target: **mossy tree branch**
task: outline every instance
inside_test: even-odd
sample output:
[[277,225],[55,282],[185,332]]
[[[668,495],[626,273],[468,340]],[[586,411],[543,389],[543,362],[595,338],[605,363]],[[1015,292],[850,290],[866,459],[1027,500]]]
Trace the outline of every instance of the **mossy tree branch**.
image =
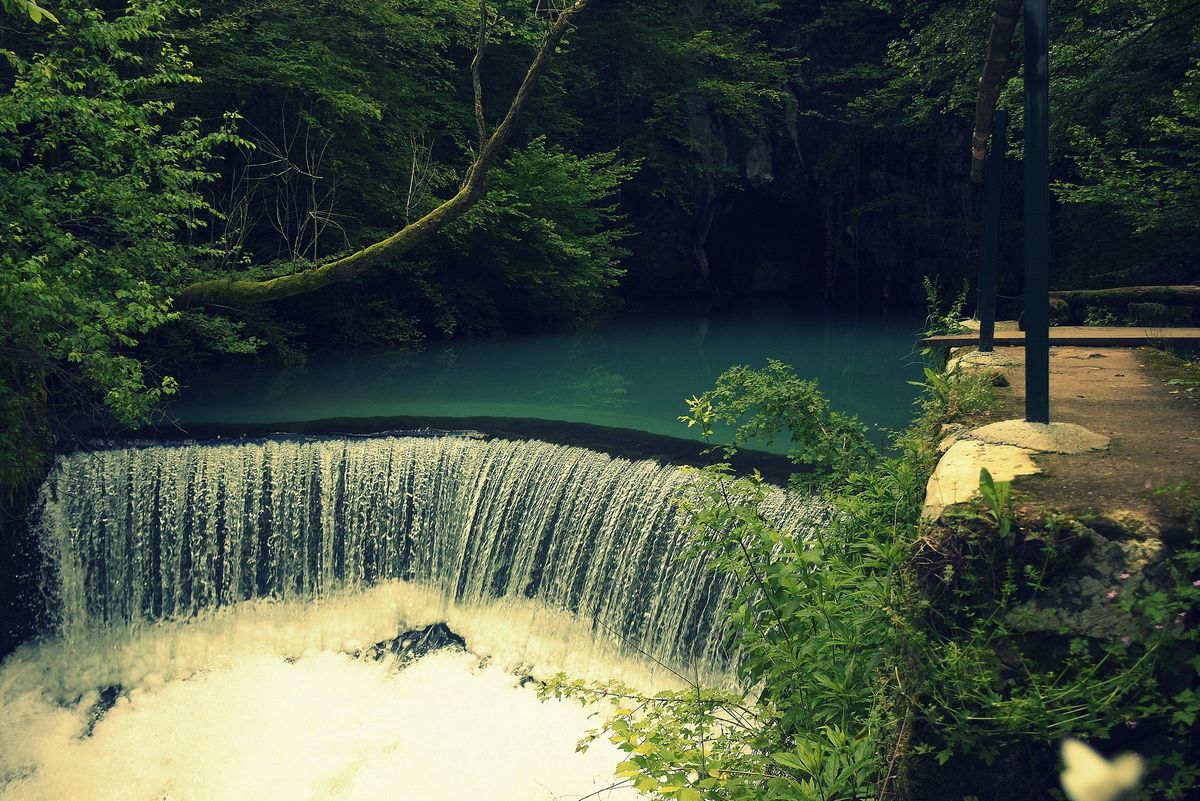
[[[183,289],[176,297],[177,305],[214,304],[241,306],[274,301],[310,292],[359,275],[370,269],[394,260],[428,239],[469,210],[484,195],[486,172],[514,130],[514,121],[524,108],[560,41],[575,19],[588,6],[589,0],[574,0],[550,25],[504,117],[490,134],[481,139],[478,152],[466,170],[463,180],[454,195],[420,218],[388,237],[347,256],[281,276],[265,279],[218,278],[197,282]],[[482,137],[485,133],[478,77],[488,27],[486,2],[481,2],[480,36],[472,67],[477,123]]]
[[1143,286],[1123,287],[1107,289],[1051,291],[1049,297],[1063,300],[1073,305],[1104,304],[1122,304],[1131,302],[1173,304],[1183,305],[1200,303],[1200,286],[1194,285]]

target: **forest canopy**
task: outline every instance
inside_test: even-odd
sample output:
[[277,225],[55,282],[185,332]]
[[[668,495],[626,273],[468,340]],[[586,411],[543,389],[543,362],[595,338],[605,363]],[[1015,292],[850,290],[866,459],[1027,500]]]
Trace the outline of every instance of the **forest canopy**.
[[[366,2],[106,0],[4,1],[0,18],[0,310],[8,324],[0,338],[3,479],[14,480],[30,470],[28,453],[45,450],[52,420],[83,412],[137,425],[150,419],[181,365],[227,353],[290,359],[315,346],[416,346],[422,339],[585,323],[625,302],[658,304],[666,296],[789,292],[829,304],[878,304],[916,299],[920,275],[971,276],[977,257],[978,190],[969,180],[969,138],[991,12],[988,2],[713,0],[688,4],[595,0],[565,27],[469,206],[422,242],[349,280],[267,304],[183,302],[196,282],[267,279],[331,263],[393,235],[455,197],[505,114],[558,16],[546,3],[413,0]],[[1200,203],[1200,6],[1187,0],[1052,3],[1053,283],[1061,289],[1194,281]],[[733,264],[725,232],[766,206],[794,221],[805,237],[797,268],[780,278],[767,251]],[[1020,169],[1007,170],[1001,294],[1019,296]],[[998,100],[1014,117],[1010,164],[1019,168],[1021,121],[1020,25]]]

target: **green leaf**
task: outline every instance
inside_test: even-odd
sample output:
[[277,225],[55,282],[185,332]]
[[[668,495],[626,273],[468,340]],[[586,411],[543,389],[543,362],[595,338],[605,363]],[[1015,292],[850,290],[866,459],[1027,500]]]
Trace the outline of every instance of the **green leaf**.
[[634,787],[639,791],[645,793],[649,793],[657,790],[660,785],[657,780],[644,774],[637,777],[634,781]]

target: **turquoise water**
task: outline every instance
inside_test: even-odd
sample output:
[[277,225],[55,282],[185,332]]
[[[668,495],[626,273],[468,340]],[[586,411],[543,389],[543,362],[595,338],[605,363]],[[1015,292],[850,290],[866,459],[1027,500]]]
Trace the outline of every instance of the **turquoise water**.
[[763,366],[770,357],[792,364],[802,377],[815,378],[837,409],[857,415],[873,429],[904,427],[910,416],[916,389],[905,382],[920,377],[920,368],[912,349],[921,320],[916,315],[821,315],[761,306],[745,309],[628,316],[612,320],[587,333],[523,335],[484,340],[430,343],[421,353],[335,352],[313,354],[304,366],[223,365],[193,378],[170,409],[180,424],[221,423],[250,424],[307,421],[333,418],[395,416],[454,418],[496,417],[535,418],[629,428],[679,437],[695,437],[675,418],[686,412],[684,398],[708,390],[722,371],[735,364]]

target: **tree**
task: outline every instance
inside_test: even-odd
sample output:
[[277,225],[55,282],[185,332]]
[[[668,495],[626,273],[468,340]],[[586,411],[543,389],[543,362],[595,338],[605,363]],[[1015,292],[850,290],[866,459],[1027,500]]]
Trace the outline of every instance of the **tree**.
[[1136,235],[1159,232],[1172,236],[1185,236],[1194,233],[1195,223],[1200,217],[1200,187],[1196,178],[1200,173],[1200,61],[1197,62],[1171,94],[1171,104],[1145,121],[1145,136],[1138,141],[1106,142],[1080,126],[1071,130],[1079,155],[1074,157],[1079,173],[1077,181],[1061,182],[1056,188],[1062,198],[1069,203],[1101,203],[1111,208],[1132,226]]
[[171,316],[167,287],[183,282],[202,252],[186,242],[186,234],[209,210],[199,190],[210,177],[207,166],[214,147],[237,140],[225,127],[205,134],[198,119],[173,120],[173,103],[162,98],[164,92],[194,80],[185,54],[162,37],[163,23],[182,12],[177,0],[134,0],[120,14],[108,15],[83,0],[64,0],[57,9],[61,25],[18,24],[0,54],[7,67],[0,98],[0,314],[5,322],[0,338],[0,484],[16,484],[36,471],[39,463],[30,455],[47,450],[52,405],[81,405],[132,424],[147,419],[156,401],[176,388],[171,378],[153,376],[131,352],[139,337]]
[[[987,46],[987,54],[983,71],[979,84],[972,141],[972,159],[971,174],[973,182],[982,183],[988,142],[992,132],[993,116],[1001,87],[1004,71],[1009,62],[1011,43],[1016,23],[1016,18],[1021,6],[1020,0],[997,0],[994,7],[992,27]],[[1004,154],[996,154],[1002,159]]]
[[472,78],[474,101],[473,107],[479,142],[478,149],[453,196],[390,236],[346,256],[275,277],[262,279],[208,279],[191,284],[178,293],[177,300],[183,304],[206,303],[241,305],[273,301],[309,292],[360,275],[373,268],[392,262],[427,240],[472,208],[484,194],[487,172],[515,129],[515,120],[524,108],[558,45],[578,15],[588,5],[588,0],[576,0],[554,16],[506,112],[500,122],[490,131],[485,117],[482,88],[481,67],[494,21],[485,0],[480,0],[478,38],[470,69]]
[[[471,86],[462,73],[477,40],[477,0],[387,0],[217,0],[203,3],[201,15],[184,20],[173,36],[188,49],[200,82],[177,97],[180,110],[203,117],[235,109],[242,118],[238,128],[254,147],[225,155],[213,205],[234,212],[227,224],[238,231],[238,247],[231,260],[261,266],[300,250],[313,263],[384,237],[427,211],[430,192],[456,183],[474,121],[469,99]],[[311,236],[301,243],[297,233],[318,218],[327,225],[314,250]],[[509,82],[511,66],[494,64],[496,46],[488,59],[494,81]],[[414,162],[428,181],[412,181]],[[518,49],[534,31],[522,26]]]
[[48,10],[39,6],[34,0],[0,0],[0,9],[6,13],[28,18],[37,23],[46,20],[54,23],[58,22],[57,18]]
[[623,271],[619,262],[628,253],[620,244],[628,232],[616,206],[616,191],[639,169],[637,164],[619,160],[616,150],[582,157],[548,144],[545,136],[539,136],[492,169],[488,194],[441,237],[447,250],[446,260],[468,265],[481,265],[471,282],[491,295],[489,305],[508,318],[524,321],[568,323],[587,318],[602,308],[606,290],[615,286]]

